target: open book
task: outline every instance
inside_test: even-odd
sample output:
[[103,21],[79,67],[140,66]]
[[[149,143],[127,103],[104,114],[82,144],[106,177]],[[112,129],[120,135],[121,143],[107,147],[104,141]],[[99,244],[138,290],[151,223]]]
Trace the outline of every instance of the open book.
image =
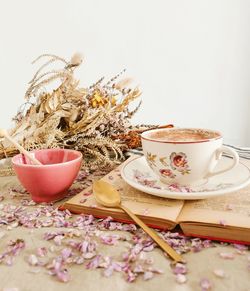
[[[122,197],[122,203],[143,220],[148,225],[152,227],[171,230],[178,225],[185,235],[200,237],[224,241],[237,242],[250,244],[250,187],[240,190],[236,193],[232,193],[218,197],[208,199],[192,201],[173,200],[154,196],[143,193],[133,188],[123,181],[120,175],[119,167],[102,178],[102,179],[114,185],[119,191]],[[74,213],[92,214],[94,216],[102,218],[109,216],[116,220],[126,222],[132,222],[128,215],[119,209],[102,207],[96,201],[92,192],[92,188],[89,187],[66,202],[60,207],[69,210]]]

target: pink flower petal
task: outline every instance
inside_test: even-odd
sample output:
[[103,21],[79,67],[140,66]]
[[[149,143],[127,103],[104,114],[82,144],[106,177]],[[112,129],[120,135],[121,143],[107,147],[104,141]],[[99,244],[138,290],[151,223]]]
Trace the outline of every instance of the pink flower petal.
[[40,247],[38,248],[37,249],[37,255],[41,257],[42,257],[46,256],[48,251],[47,251],[46,247]]
[[226,252],[220,252],[219,255],[221,258],[226,259],[230,259],[231,260],[235,258],[235,254],[234,253]]
[[221,219],[219,222],[220,225],[225,226],[226,226],[226,220],[225,219]]
[[205,278],[200,280],[200,285],[202,289],[202,291],[211,290],[212,286],[211,281],[210,283],[209,279]]
[[176,282],[179,284],[183,284],[187,282],[187,279],[185,275],[183,274],[177,274],[176,277]]
[[187,273],[187,269],[186,265],[185,265],[181,263],[176,263],[176,264],[173,270],[173,273],[177,275],[178,274],[185,274]]
[[39,262],[37,257],[35,256],[37,255],[31,254],[28,258],[28,262],[31,266],[35,266],[38,265]]
[[225,273],[224,270],[220,269],[215,269],[213,272],[216,277],[223,278],[225,277]]
[[56,277],[57,277],[59,281],[63,282],[67,282],[71,279],[70,278],[68,271],[65,269],[61,271],[59,271],[56,273]]
[[152,272],[148,271],[146,271],[143,276],[143,279],[146,280],[152,279],[154,275]]

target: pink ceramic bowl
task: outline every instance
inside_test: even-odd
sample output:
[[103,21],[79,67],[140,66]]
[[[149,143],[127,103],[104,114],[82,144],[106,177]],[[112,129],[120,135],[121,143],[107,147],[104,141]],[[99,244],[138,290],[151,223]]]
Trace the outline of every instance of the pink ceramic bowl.
[[13,167],[19,180],[26,190],[31,194],[32,198],[35,202],[51,202],[63,198],[67,193],[67,191],[77,176],[81,166],[82,154],[77,151],[65,149],[45,149],[43,150],[37,150],[32,152],[35,156],[43,165],[33,165],[24,155],[20,154],[13,157],[12,160]]

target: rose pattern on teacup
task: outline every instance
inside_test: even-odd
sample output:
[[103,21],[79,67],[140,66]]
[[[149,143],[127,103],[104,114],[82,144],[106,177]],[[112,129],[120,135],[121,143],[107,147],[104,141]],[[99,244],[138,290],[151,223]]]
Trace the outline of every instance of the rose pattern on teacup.
[[172,169],[175,170],[179,171],[182,175],[187,174],[189,174],[191,170],[190,169],[188,163],[186,154],[182,152],[176,153],[177,152],[172,152],[170,155],[170,164]]
[[155,154],[148,152],[147,151],[146,158],[151,168],[156,167],[156,164],[157,160],[165,167],[161,169],[160,168],[159,172],[162,177],[174,179],[177,175],[173,172],[175,171],[179,172],[183,175],[188,174],[190,174],[191,170],[188,164],[188,161],[187,156],[185,153],[181,152],[175,153],[177,152],[172,152],[169,156],[169,158],[165,157],[159,157]]
[[160,169],[161,176],[169,178],[175,178],[176,176],[173,172],[172,170],[168,169]]

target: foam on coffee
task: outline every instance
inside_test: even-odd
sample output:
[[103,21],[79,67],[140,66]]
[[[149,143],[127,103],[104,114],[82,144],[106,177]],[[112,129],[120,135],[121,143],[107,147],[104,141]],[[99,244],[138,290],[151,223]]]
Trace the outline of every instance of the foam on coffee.
[[164,130],[154,131],[148,135],[148,139],[149,138],[156,140],[167,142],[191,142],[200,141],[204,140],[217,138],[221,135],[217,132],[210,131],[197,129],[171,129],[169,130]]

